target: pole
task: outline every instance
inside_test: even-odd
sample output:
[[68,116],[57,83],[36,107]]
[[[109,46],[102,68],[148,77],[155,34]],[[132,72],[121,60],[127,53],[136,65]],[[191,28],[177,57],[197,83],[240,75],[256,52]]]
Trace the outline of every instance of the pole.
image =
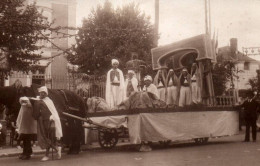
[[205,0],[205,32],[208,36],[209,33],[208,28],[208,5],[207,0]]
[[158,40],[159,26],[159,0],[155,0],[155,26],[154,24],[155,28],[154,37],[154,42],[155,46],[158,46]]
[[255,71],[257,72],[257,79],[258,85],[257,90],[259,95],[260,91],[260,69],[259,69]]
[[111,127],[103,125],[103,124],[98,123],[94,122],[89,119],[84,118],[77,116],[64,112],[62,114],[68,117],[70,117],[81,121],[86,122],[90,124],[92,124],[99,127],[109,128],[110,130]]
[[[209,14],[208,12],[209,25],[208,30],[209,28],[209,35],[211,38],[211,7],[210,0],[208,0],[208,4]],[[213,47],[214,47],[214,46],[213,45]]]

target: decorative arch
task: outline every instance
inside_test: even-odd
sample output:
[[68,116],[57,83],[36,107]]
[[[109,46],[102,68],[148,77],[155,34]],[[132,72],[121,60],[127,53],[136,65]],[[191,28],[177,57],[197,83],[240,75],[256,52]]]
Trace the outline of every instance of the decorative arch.
[[173,69],[176,70],[182,69],[184,67],[188,67],[192,65],[196,60],[199,54],[198,50],[194,48],[186,48],[184,49],[177,49],[169,52],[163,55],[157,60],[158,66],[160,66],[162,68],[168,68],[167,63],[169,63],[169,60],[173,61]]

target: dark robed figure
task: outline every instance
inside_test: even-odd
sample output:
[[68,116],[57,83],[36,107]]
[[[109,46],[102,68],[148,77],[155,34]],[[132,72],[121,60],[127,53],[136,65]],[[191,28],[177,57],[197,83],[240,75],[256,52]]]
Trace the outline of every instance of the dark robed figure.
[[259,109],[259,105],[255,99],[254,100],[254,96],[253,92],[249,92],[248,95],[248,99],[244,101],[244,102],[240,107],[244,108],[245,112],[244,116],[246,125],[246,129],[245,142],[249,142],[250,140],[250,128],[252,128],[252,138],[254,142],[256,141],[256,137],[257,133],[256,130],[257,112]]
[[[38,136],[38,144],[39,144],[41,148],[46,149],[46,151],[45,155],[42,159],[42,161],[46,161],[49,160],[49,152],[50,148],[54,149],[57,151],[58,157],[56,158],[60,159],[61,157],[61,149],[60,140],[63,135],[62,130],[60,119],[60,118],[52,100],[48,97],[48,92],[47,88],[44,86],[38,89],[40,94],[39,98],[40,99],[35,101],[34,106],[33,116],[34,116],[38,123],[38,128],[37,132]],[[56,145],[58,146],[56,149]]]

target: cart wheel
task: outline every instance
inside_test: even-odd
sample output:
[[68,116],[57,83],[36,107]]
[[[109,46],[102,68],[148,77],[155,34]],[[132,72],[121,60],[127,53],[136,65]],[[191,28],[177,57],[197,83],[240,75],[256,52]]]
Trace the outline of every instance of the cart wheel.
[[198,138],[194,139],[195,143],[199,144],[203,144],[207,143],[209,138],[207,137],[203,138]]
[[98,140],[101,147],[105,149],[110,149],[112,148],[117,144],[118,140],[118,134],[116,129],[101,129],[103,130],[99,130],[98,135]]

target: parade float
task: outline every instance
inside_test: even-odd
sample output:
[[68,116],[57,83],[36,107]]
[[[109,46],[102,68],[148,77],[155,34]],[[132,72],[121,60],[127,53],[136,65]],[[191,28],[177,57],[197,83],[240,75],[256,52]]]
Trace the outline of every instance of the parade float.
[[91,130],[97,130],[99,144],[104,148],[113,148],[117,143],[119,138],[124,137],[129,138],[131,144],[141,144],[144,142],[168,142],[193,140],[197,143],[206,143],[209,138],[214,138],[238,134],[239,128],[239,116],[237,111],[233,108],[234,100],[232,97],[218,97],[214,96],[214,92],[211,69],[216,58],[212,41],[207,35],[200,35],[167,45],[151,49],[152,55],[153,70],[169,70],[170,67],[177,73],[185,67],[190,71],[192,63],[197,63],[199,67],[199,73],[201,80],[201,103],[182,107],[175,106],[169,108],[165,103],[158,100],[151,94],[144,92],[137,92],[131,95],[129,99],[120,104],[117,110],[102,112],[95,112],[87,113],[87,118],[81,118],[68,114],[64,114],[85,122],[84,127]]

